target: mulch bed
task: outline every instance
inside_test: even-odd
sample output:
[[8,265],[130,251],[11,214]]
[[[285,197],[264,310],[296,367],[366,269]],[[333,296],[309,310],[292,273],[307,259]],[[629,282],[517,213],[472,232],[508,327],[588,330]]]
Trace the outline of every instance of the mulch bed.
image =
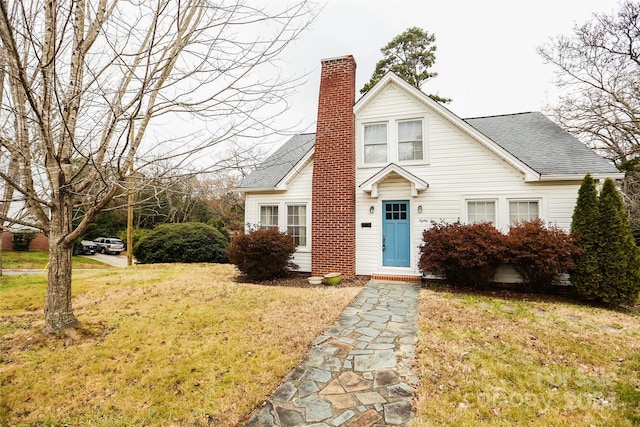
[[[311,276],[309,274],[293,273],[290,276],[266,281],[260,281],[258,282],[249,280],[245,275],[238,275],[236,279],[237,283],[251,283],[269,286],[299,287],[304,288],[315,288],[324,287],[328,286],[324,284],[312,285],[308,283],[307,278]],[[369,276],[358,276],[353,279],[343,279],[341,284],[336,287],[362,287],[370,280]]]

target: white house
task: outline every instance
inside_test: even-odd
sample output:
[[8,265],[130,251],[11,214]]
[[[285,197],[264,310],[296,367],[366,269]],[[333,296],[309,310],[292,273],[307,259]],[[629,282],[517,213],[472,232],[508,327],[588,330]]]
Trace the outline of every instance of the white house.
[[537,112],[463,119],[392,73],[387,74],[377,85],[355,103],[355,62],[352,56],[322,60],[317,133],[295,135],[241,182],[239,190],[246,193],[246,222],[266,227],[276,226],[292,235],[298,245],[295,260],[301,271],[318,275],[340,270],[346,278],[356,275],[407,279],[421,277],[418,264],[422,232],[434,220],[470,222],[488,220],[505,232],[513,222],[539,218],[568,230],[581,181],[588,172],[596,179],[624,177],[612,164],[599,156],[542,114]]

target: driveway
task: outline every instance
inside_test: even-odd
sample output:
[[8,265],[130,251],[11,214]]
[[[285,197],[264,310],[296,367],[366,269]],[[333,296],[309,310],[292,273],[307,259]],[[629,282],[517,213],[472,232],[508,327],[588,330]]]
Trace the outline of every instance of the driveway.
[[83,257],[96,260],[112,266],[119,267],[127,267],[127,255],[110,255],[98,253],[94,255],[83,255]]

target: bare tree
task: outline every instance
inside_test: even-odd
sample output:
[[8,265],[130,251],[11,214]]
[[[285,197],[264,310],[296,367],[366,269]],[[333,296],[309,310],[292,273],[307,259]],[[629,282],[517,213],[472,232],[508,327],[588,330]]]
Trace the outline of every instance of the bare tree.
[[560,101],[554,110],[562,125],[572,132],[579,135],[593,147],[600,150],[609,158],[618,164],[636,157],[640,152],[640,50],[640,4],[628,1],[621,4],[616,16],[594,15],[593,21],[574,28],[574,36],[558,36],[551,44],[541,47],[539,52],[545,60],[558,68],[558,85],[563,91]]
[[229,231],[242,231],[244,228],[244,194],[235,191],[241,180],[239,174],[222,173],[211,177],[200,182],[201,189],[201,193],[206,201],[206,208],[209,214],[225,228]]
[[626,201],[636,226],[640,228],[640,196],[638,192],[640,177],[637,159],[640,155],[640,3],[627,0],[620,4],[618,12],[612,15],[595,14],[591,22],[575,26],[573,36],[558,36],[545,46],[538,49],[545,61],[557,67],[557,84],[562,92],[559,101],[552,109],[556,119],[562,126],[615,163],[619,168],[628,174],[623,187],[627,197]]
[[[305,2],[260,8],[241,2],[211,2],[207,0],[152,0],[148,1],[102,0],[34,0],[12,1],[0,0],[0,56],[6,64],[0,118],[0,164],[3,183],[16,191],[12,201],[20,201],[28,209],[29,217],[20,221],[1,211],[0,219],[43,229],[49,238],[49,262],[44,331],[52,333],[77,324],[71,305],[71,263],[72,245],[99,211],[105,207],[132,174],[153,175],[159,162],[172,165],[171,174],[193,175],[198,169],[215,170],[223,166],[221,143],[273,133],[272,120],[286,108],[285,96],[300,82],[284,74],[276,62],[285,47],[313,20],[314,12]],[[84,215],[74,228],[73,215],[80,210]],[[18,175],[13,177],[10,167],[16,160]]]

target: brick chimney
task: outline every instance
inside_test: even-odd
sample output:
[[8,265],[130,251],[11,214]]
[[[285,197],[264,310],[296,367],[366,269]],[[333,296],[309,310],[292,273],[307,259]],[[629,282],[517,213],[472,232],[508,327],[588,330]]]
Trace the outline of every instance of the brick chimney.
[[355,154],[355,120],[353,110],[355,98],[355,78],[356,64],[352,55],[322,60],[322,64],[319,97],[316,138],[313,165],[312,206],[312,274],[317,277],[332,272],[340,272],[347,279],[355,277],[355,186],[356,159]]

